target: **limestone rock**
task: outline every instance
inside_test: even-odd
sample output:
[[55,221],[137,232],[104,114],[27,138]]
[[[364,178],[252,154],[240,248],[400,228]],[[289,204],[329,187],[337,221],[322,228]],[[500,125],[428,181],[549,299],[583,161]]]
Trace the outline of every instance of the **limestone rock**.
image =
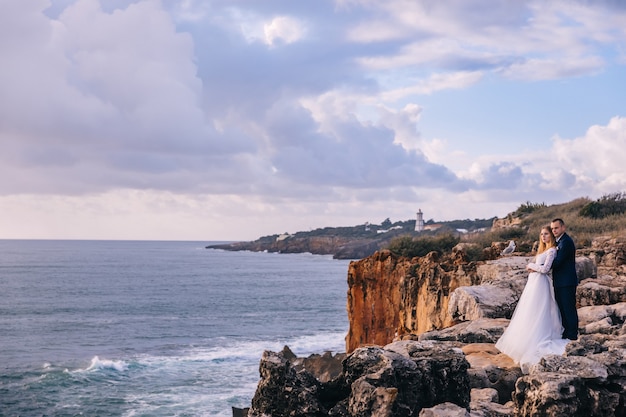
[[531,257],[515,256],[479,263],[468,263],[459,247],[454,255],[441,257],[436,253],[409,260],[383,250],[366,259],[351,263],[348,275],[348,312],[350,327],[346,340],[347,354],[312,355],[308,358],[297,358],[287,347],[280,353],[265,352],[260,365],[261,378],[248,416],[360,417],[434,416],[509,417],[534,416],[626,416],[626,297],[626,264],[623,260],[624,239],[596,241],[596,247],[577,257],[577,270],[581,281],[577,293],[580,338],[569,343],[563,356],[547,355],[526,374],[509,358],[493,346],[504,331],[527,278],[525,267]]
[[351,262],[348,269],[348,286],[347,309],[350,326],[346,339],[346,348],[348,353],[360,346],[368,344],[385,345],[393,339],[399,324],[399,308],[401,295],[399,286],[402,278],[408,273],[411,263],[408,259],[395,256],[389,251],[380,251],[369,257],[358,261]]
[[327,382],[331,381],[339,376],[343,370],[342,365],[342,361],[348,356],[344,353],[338,353],[334,355],[330,352],[325,352],[323,355],[315,354],[309,356],[305,358],[294,358],[292,361],[294,366],[297,370],[304,369],[315,377],[319,382]]
[[510,318],[515,308],[520,292],[506,281],[502,283],[471,286],[466,286],[458,288],[451,294],[448,306],[448,313],[453,319],[462,321],[475,320],[483,318],[490,318],[503,317]]
[[346,340],[346,348],[348,353],[360,346],[369,344],[384,345],[405,334],[418,334],[426,331],[448,327],[454,323],[448,312],[449,295],[458,287],[478,284],[478,278],[473,264],[458,265],[453,256],[440,258],[436,252],[432,252],[426,256],[410,260],[395,255],[388,250],[380,251],[365,259],[351,262],[348,271],[348,294],[347,307],[350,326]]
[[626,276],[616,275],[601,275],[594,279],[587,279],[582,281],[577,288],[577,298],[579,306],[608,305],[626,302]]
[[316,417],[323,416],[326,411],[319,400],[319,384],[315,378],[305,370],[297,371],[282,351],[278,353],[267,351],[263,354],[260,364],[260,372],[261,380],[258,385],[248,413],[249,417],[271,416],[276,417],[286,417],[295,414],[304,417]]
[[458,324],[439,330],[434,330],[429,332],[423,333],[418,336],[418,340],[429,340],[452,341],[456,341],[464,343],[495,343],[503,333],[509,322],[508,319],[501,318],[497,319],[480,319],[462,322]]
[[485,388],[483,389],[472,389],[471,393],[470,414],[471,417],[513,417],[514,413],[514,409],[513,405],[510,401],[505,404],[498,403],[498,393],[495,389],[489,388]]
[[511,400],[517,379],[523,375],[520,368],[507,356],[499,352],[493,344],[467,344],[462,349],[470,365],[468,371],[472,392],[477,389],[486,389],[496,393],[498,395],[491,401],[501,404],[505,404]]
[[[500,258],[495,260],[487,261],[484,263],[477,266],[477,274],[480,278],[480,284],[491,284],[502,281],[513,280],[520,278],[524,278],[524,283],[527,276],[526,267],[527,264],[532,261],[533,257],[525,256],[511,256],[513,257]],[[522,290],[524,285],[522,284]]]
[[607,267],[621,271],[624,271],[623,266],[626,265],[626,237],[620,236],[621,237],[599,236],[592,241],[592,248],[596,257],[596,262],[599,267],[603,268]]
[[252,417],[313,416],[363,416],[390,417],[415,416],[422,409],[446,402],[451,402],[469,409],[470,390],[467,370],[469,366],[462,351],[446,343],[434,342],[398,341],[384,347],[364,347],[357,349],[344,359],[342,372],[338,377],[327,382],[321,382],[305,369],[294,365],[298,358],[292,358],[286,349],[281,352],[265,352],[261,360],[260,369],[261,379],[254,397],[248,415]]
[[453,403],[448,403],[446,402],[420,411],[419,417],[470,417],[470,414],[468,410],[457,405]]

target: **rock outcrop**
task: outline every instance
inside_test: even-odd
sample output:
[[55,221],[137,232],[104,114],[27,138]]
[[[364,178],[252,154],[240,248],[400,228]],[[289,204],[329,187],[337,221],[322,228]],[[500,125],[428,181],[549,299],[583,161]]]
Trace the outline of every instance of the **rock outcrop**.
[[[346,348],[348,353],[359,346],[371,344],[384,345],[405,335],[416,335],[433,330],[446,328],[456,323],[484,318],[510,318],[516,306],[528,276],[525,268],[532,258],[528,256],[516,256],[478,263],[464,262],[462,253],[456,252],[446,256],[440,256],[434,251],[423,257],[410,259],[397,256],[387,250],[382,250],[367,258],[350,263],[348,271],[348,287],[347,308],[350,327],[346,339]],[[579,305],[608,304],[626,300],[626,283],[609,276],[583,283],[579,289]],[[596,276],[597,269],[593,260],[588,256],[579,256],[577,260],[577,269],[580,280]]]
[[530,257],[515,256],[477,264],[466,263],[460,253],[440,258],[433,254],[411,260],[397,257],[384,251],[350,265],[348,303],[351,330],[346,338],[347,354],[296,358],[287,348],[280,353],[265,352],[260,365],[261,379],[248,416],[351,416],[433,416],[508,417],[553,416],[626,416],[626,300],[625,239],[604,239],[593,242],[596,249],[579,253],[577,267],[580,283],[577,293],[580,338],[568,344],[564,356],[548,355],[525,373],[509,358],[493,346],[506,328],[526,280],[525,266]]
[[410,259],[399,257],[387,250],[382,250],[367,258],[350,263],[348,271],[348,284],[347,309],[350,326],[346,341],[346,348],[348,353],[359,346],[369,344],[384,345],[389,343],[396,337],[408,334],[418,334],[426,331],[447,327],[454,323],[454,319],[447,312],[451,293],[458,287],[475,285],[480,281],[475,269],[475,264],[463,262],[457,254],[441,257],[434,251],[423,257]]
[[341,417],[356,416],[414,416],[425,408],[448,402],[467,408],[470,403],[470,382],[467,370],[469,365],[462,351],[445,343],[436,342],[398,341],[384,347],[363,347],[357,349],[344,359],[342,372],[334,379],[324,382],[315,377],[314,370],[298,367],[286,352],[265,352],[260,365],[261,379],[247,416],[252,417],[270,416],[275,417],[297,416],[310,417],[333,416]]

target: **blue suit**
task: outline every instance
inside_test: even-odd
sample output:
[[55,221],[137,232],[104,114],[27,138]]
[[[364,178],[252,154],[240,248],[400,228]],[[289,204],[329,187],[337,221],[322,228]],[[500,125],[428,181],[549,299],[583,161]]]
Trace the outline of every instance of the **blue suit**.
[[552,270],[553,284],[555,292],[555,299],[561,315],[562,323],[564,330],[561,337],[574,340],[578,337],[578,318],[576,306],[576,287],[578,283],[575,260],[576,249],[573,241],[569,235],[564,232],[557,244],[557,254],[552,265]]

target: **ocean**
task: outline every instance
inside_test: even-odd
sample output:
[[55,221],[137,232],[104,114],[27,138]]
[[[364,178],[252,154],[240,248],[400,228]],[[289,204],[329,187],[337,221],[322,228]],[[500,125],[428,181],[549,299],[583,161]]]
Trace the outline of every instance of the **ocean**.
[[0,240],[0,416],[232,416],[232,407],[244,408],[249,406],[259,380],[259,361],[264,350],[280,351],[287,344],[299,357],[327,351],[344,352],[348,324],[346,306],[348,261],[320,255],[235,252],[205,249],[211,242],[141,241]]

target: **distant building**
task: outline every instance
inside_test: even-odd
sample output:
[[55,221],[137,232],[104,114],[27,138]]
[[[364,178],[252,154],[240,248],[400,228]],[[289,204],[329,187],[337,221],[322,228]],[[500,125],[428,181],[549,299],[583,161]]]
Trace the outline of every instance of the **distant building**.
[[424,226],[423,213],[421,210],[422,209],[418,209],[416,222],[414,231],[415,230],[416,232],[420,232],[424,230]]
[[377,230],[378,235],[379,234],[382,233],[386,233],[392,230],[396,230],[404,228],[403,227],[399,225],[395,226],[394,226],[388,229],[381,229]]
[[440,224],[431,224],[424,226],[424,230],[433,231],[438,229],[442,227],[442,225]]

